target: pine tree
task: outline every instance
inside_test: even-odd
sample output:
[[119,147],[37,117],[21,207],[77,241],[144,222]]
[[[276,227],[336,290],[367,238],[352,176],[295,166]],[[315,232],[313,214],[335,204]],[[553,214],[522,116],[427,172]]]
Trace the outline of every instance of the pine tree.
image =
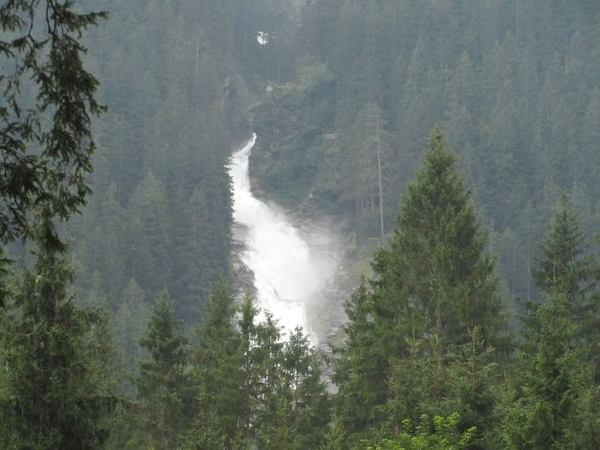
[[[362,281],[345,307],[349,321],[344,327],[346,338],[345,347],[336,350],[338,357],[332,380],[339,388],[339,392],[335,399],[339,420],[349,434],[363,431],[380,422],[386,417],[375,407],[385,404],[389,391],[386,378],[390,363],[389,358],[399,346],[397,339],[380,325],[381,319],[377,314],[376,302],[380,297],[378,290],[369,291],[366,281]],[[386,335],[390,340],[385,342]],[[399,316],[401,321],[403,316]]]
[[133,277],[121,295],[121,303],[114,319],[115,325],[115,339],[120,358],[121,367],[124,375],[120,388],[120,393],[123,395],[131,394],[131,398],[135,398],[135,392],[134,377],[139,374],[137,364],[142,357],[147,357],[147,353],[142,347],[140,342],[143,336],[146,334],[150,316],[150,308],[146,303],[144,293],[137,283]]
[[403,423],[404,429],[399,436],[393,439],[383,439],[381,443],[375,447],[371,446],[367,447],[368,450],[465,450],[471,448],[471,443],[473,442],[476,429],[473,427],[463,431],[460,430],[460,416],[457,412],[446,416],[436,416],[430,421],[428,415],[422,415],[417,425],[413,426],[410,422],[406,421]]
[[473,203],[470,190],[465,189],[464,179],[457,171],[455,154],[447,150],[443,134],[440,129],[435,129],[430,137],[422,168],[416,175],[416,181],[408,185],[408,193],[404,199],[390,246],[390,262],[388,270],[402,273],[401,278],[406,284],[400,287],[411,300],[424,318],[426,330],[435,334],[444,340],[444,345],[469,343],[469,330],[476,326],[481,327],[481,335],[488,344],[495,344],[505,324],[501,316],[501,302],[499,297],[493,259],[487,252],[487,236],[482,227]]
[[103,449],[110,430],[108,417],[115,407],[114,384],[109,374],[112,352],[106,317],[101,310],[83,309],[76,307],[74,297],[68,294],[69,285],[73,279],[73,271],[66,261],[64,254],[56,250],[54,237],[45,232],[52,225],[46,224],[39,227],[34,235],[37,247],[35,268],[25,267],[22,278],[14,288],[3,325],[0,341],[0,358],[3,364],[0,401],[0,420],[3,424],[1,442],[8,448],[49,449]]
[[282,406],[281,401],[287,402],[285,395],[285,387],[283,369],[283,346],[281,328],[275,321],[270,313],[265,313],[266,317],[264,321],[256,324],[250,337],[246,355],[250,360],[252,371],[245,375],[250,375],[251,397],[250,415],[248,422],[253,429],[249,430],[252,441],[260,448],[271,448],[278,433],[278,426],[288,427],[285,416],[288,412],[289,404]]
[[244,380],[242,384],[245,397],[243,401],[244,433],[247,442],[260,448],[273,450],[283,448],[295,449],[314,448],[322,442],[330,419],[330,400],[325,385],[321,379],[321,362],[301,329],[295,329],[285,341],[279,326],[267,312],[264,321],[256,323],[258,311],[254,306],[252,297],[247,296],[242,306],[241,316],[238,323],[240,332],[243,361],[242,369]]

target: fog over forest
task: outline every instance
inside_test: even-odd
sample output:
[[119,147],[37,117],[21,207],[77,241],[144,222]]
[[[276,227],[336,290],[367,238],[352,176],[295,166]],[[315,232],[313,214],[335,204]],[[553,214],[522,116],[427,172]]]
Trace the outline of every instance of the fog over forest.
[[[78,0],[72,2],[7,0],[0,7],[0,238],[0,447],[10,449],[391,449],[600,449],[600,294],[600,15],[600,2],[593,0]],[[255,135],[243,203],[253,209],[243,213],[235,189],[236,153]],[[281,228],[297,241],[278,240]],[[261,239],[268,253],[256,251]]]

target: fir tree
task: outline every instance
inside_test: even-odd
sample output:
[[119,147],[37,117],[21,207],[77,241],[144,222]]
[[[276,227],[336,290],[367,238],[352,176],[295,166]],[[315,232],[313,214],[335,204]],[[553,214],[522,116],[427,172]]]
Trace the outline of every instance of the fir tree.
[[501,301],[499,296],[493,258],[487,252],[487,235],[483,230],[475,208],[470,190],[466,189],[464,179],[457,171],[455,154],[447,150],[443,132],[436,128],[430,137],[422,168],[416,175],[416,181],[408,185],[408,193],[404,198],[393,237],[390,242],[388,273],[381,274],[383,280],[388,275],[403,282],[397,286],[425,320],[424,326],[426,333],[433,333],[443,340],[445,346],[468,343],[470,339],[468,330],[476,326],[481,327],[481,335],[488,344],[496,344],[505,324],[501,314]]
[[[321,367],[322,362],[311,346],[308,338],[300,328],[296,328],[289,336],[282,349],[282,394],[279,399],[280,412],[285,410],[285,426],[290,441],[285,448],[292,449],[316,448],[323,441],[330,419],[331,402],[324,383],[321,379],[322,372]],[[275,444],[272,448],[284,448]],[[278,430],[284,429],[283,424],[278,427]]]
[[595,290],[596,262],[591,256],[585,256],[584,238],[568,197],[562,194],[545,237],[541,244],[542,255],[532,273],[534,280],[544,292],[545,298],[541,303],[526,302],[530,313],[522,317],[524,338],[519,355],[517,379],[519,388],[513,403],[506,406],[503,433],[509,448],[559,448],[570,445],[574,448],[598,448],[600,441],[595,430],[600,419],[600,413],[594,405],[598,399],[597,385],[594,381],[598,353],[597,349],[598,298]]

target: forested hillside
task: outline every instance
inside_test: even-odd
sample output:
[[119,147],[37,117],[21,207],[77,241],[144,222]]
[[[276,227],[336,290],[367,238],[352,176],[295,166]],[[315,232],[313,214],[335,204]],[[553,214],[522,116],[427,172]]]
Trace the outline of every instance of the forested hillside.
[[211,285],[222,277],[230,278],[231,231],[232,223],[230,182],[226,167],[233,144],[249,137],[251,126],[247,112],[268,76],[290,76],[290,56],[281,49],[266,51],[255,39],[259,31],[283,37],[297,11],[295,3],[232,1],[119,2],[104,0],[92,6],[110,11],[110,19],[87,35],[85,42],[89,49],[87,61],[91,71],[100,79],[99,100],[108,106],[108,111],[96,124],[97,149],[94,156],[91,184],[94,194],[82,215],[70,221],[67,232],[73,239],[72,255],[79,274],[76,284],[93,303],[104,301],[115,312],[122,308],[123,312],[147,305],[165,287],[174,299],[176,314],[192,325],[199,319]]
[[[600,3],[595,0],[101,0],[75,2],[8,0],[0,8],[0,242],[0,449],[313,450],[495,450],[600,449],[600,308],[598,251],[600,199]],[[301,329],[283,331],[268,312],[259,311],[250,292],[240,299],[234,289],[231,182],[227,170],[230,152],[254,131],[258,135],[251,168],[259,192],[310,218],[326,214],[348,223],[349,255],[368,258],[369,274],[357,280],[344,305],[347,320],[324,356]]]
[[[307,2],[289,50],[294,56],[294,76],[280,82],[271,76],[271,95],[256,111],[255,129],[259,137],[254,163],[260,187],[273,197],[290,206],[302,205],[348,216],[360,243],[379,235],[379,204],[383,206],[385,229],[389,232],[406,184],[420,163],[425,137],[436,124],[444,128],[450,147],[455,150],[486,224],[492,231],[491,245],[500,259],[499,269],[510,293],[531,299],[535,290],[528,276],[541,234],[561,189],[570,193],[588,237],[597,231],[600,154],[598,134],[600,119],[600,12],[597,1],[533,1],[529,0],[471,1],[382,1],[337,0],[325,2]],[[384,170],[377,172],[377,154]]]
[[99,97],[109,108],[96,127],[98,148],[94,157],[93,196],[83,214],[69,223],[69,232],[74,234],[73,257],[78,270],[78,285],[94,304],[102,300],[118,314],[143,314],[161,289],[167,288],[174,299],[178,316],[186,316],[191,324],[198,320],[210,286],[220,278],[229,276],[229,256],[231,249],[231,197],[226,165],[232,139],[227,120],[237,120],[232,112],[236,102],[231,72],[234,58],[234,18],[228,2],[124,2],[102,1],[93,5],[110,11],[110,19],[88,37],[89,65],[102,81]]

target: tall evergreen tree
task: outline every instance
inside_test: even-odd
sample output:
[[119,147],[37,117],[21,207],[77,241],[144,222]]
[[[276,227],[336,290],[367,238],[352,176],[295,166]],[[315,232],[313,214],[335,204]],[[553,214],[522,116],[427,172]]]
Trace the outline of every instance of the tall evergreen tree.
[[141,341],[142,347],[148,351],[150,359],[140,362],[140,373],[136,383],[140,402],[141,419],[138,428],[133,435],[133,441],[143,446],[159,449],[171,449],[177,444],[181,432],[188,426],[191,413],[190,382],[185,370],[188,361],[187,340],[183,333],[182,322],[174,320],[172,302],[168,293],[164,290],[158,298],[150,317],[147,334]]
[[68,294],[69,285],[73,279],[73,271],[66,261],[64,255],[56,250],[54,237],[45,232],[52,225],[45,224],[34,234],[37,247],[34,270],[26,267],[21,280],[17,283],[6,313],[9,318],[1,331],[0,344],[0,359],[3,365],[4,393],[1,397],[0,415],[3,425],[1,441],[6,448],[23,449],[102,449],[110,431],[108,418],[115,406],[114,385],[108,372],[110,368],[111,344],[106,339],[106,318],[101,310],[81,309],[76,306],[73,296]]
[[322,367],[323,362],[311,346],[308,338],[301,329],[297,328],[290,335],[283,348],[283,360],[282,367],[285,397],[279,401],[285,406],[289,405],[288,424],[293,443],[284,448],[294,449],[315,448],[324,441],[328,425],[331,419],[331,401],[327,392],[325,384],[322,380]]
[[238,429],[244,428],[247,406],[242,371],[243,362],[239,332],[234,328],[235,312],[234,299],[225,281],[220,280],[213,288],[209,297],[205,315],[196,334],[198,342],[193,351],[194,375],[198,401],[199,412],[193,424],[189,439],[195,442],[196,448],[208,448],[219,437],[227,446],[236,439]]
[[596,349],[598,316],[597,295],[594,288],[597,272],[595,259],[585,254],[584,237],[568,196],[563,193],[554,212],[545,238],[540,245],[542,254],[532,272],[533,279],[544,292],[543,302],[526,302],[530,314],[523,316],[523,341],[521,350],[518,354],[517,390],[515,401],[505,407],[504,436],[509,448],[562,448],[568,444],[576,448],[597,448],[600,443],[593,430],[600,417],[597,408],[590,407],[599,397],[594,381],[598,353]]
[[[456,155],[447,150],[442,131],[436,128],[430,137],[422,168],[416,175],[416,181],[408,185],[408,193],[404,199],[389,248],[375,252],[373,267],[376,277],[360,287],[346,307],[350,321],[346,327],[348,339],[334,378],[340,389],[339,400],[340,413],[350,431],[358,431],[378,424],[383,416],[382,407],[393,395],[387,382],[393,360],[407,360],[415,356],[415,364],[421,364],[424,356],[432,370],[433,389],[427,394],[431,402],[441,401],[448,393],[443,388],[448,355],[452,348],[469,344],[472,340],[472,332],[476,327],[485,347],[502,343],[502,334],[506,324],[501,312],[501,304],[493,260],[487,251],[487,236],[482,230],[471,196],[456,168]],[[400,376],[399,371],[412,370],[410,364],[395,365],[394,376]],[[423,353],[413,347],[422,339],[429,348]],[[394,400],[409,401],[410,397],[400,398]],[[398,422],[406,417],[393,417]]]
[[[596,285],[599,274],[597,261],[591,254],[586,254],[585,237],[580,228],[579,221],[574,211],[568,196],[564,193],[560,196],[558,205],[554,212],[545,238],[541,243],[542,257],[537,260],[537,264],[532,271],[532,276],[537,285],[541,288],[547,297],[558,296],[564,297],[567,307],[580,329],[580,336],[587,345],[592,354],[587,357],[595,360],[599,354],[596,343],[599,336],[598,325],[600,321],[600,297],[596,289]],[[532,327],[536,327],[537,315],[523,318]],[[539,303],[529,302],[525,304],[532,311],[539,307]]]
[[566,193],[561,193],[558,206],[554,212],[545,238],[541,244],[543,257],[537,260],[537,266],[532,271],[532,276],[537,285],[548,294],[564,295],[567,300],[575,305],[584,303],[586,296],[594,285],[592,281],[594,273],[593,259],[585,254],[585,237],[580,228],[579,222],[574,212],[569,198]]
[[517,382],[518,389],[517,397],[513,403],[506,406],[503,424],[503,433],[506,444],[506,448],[536,450],[555,448],[599,448],[600,442],[593,427],[586,425],[598,423],[598,411],[591,415],[589,410],[582,415],[581,406],[588,404],[588,396],[593,395],[597,399],[596,388],[591,386],[593,365],[586,361],[587,345],[578,338],[580,327],[566,298],[564,293],[550,292],[548,296],[548,300],[538,307],[533,314],[535,320],[526,321],[525,332],[527,340],[525,349],[519,355]]
[[137,283],[132,277],[127,287],[121,295],[122,301],[114,318],[115,330],[115,340],[120,358],[123,374],[120,390],[120,394],[126,395],[130,394],[133,399],[135,394],[134,376],[139,374],[137,365],[140,359],[147,356],[147,352],[142,347],[140,342],[142,338],[146,333],[150,315],[150,307],[146,304],[144,293]]
[[390,246],[387,271],[395,278],[405,282],[397,285],[424,318],[426,332],[432,332],[445,341],[444,345],[469,343],[469,329],[480,325],[482,337],[490,344],[496,344],[505,324],[501,314],[501,301],[499,295],[493,259],[487,252],[487,234],[483,230],[472,199],[471,191],[465,188],[464,178],[457,172],[456,155],[446,149],[446,143],[441,129],[435,129],[429,138],[428,149],[424,156],[423,168],[416,174],[416,181],[408,185],[408,192],[404,199]]

